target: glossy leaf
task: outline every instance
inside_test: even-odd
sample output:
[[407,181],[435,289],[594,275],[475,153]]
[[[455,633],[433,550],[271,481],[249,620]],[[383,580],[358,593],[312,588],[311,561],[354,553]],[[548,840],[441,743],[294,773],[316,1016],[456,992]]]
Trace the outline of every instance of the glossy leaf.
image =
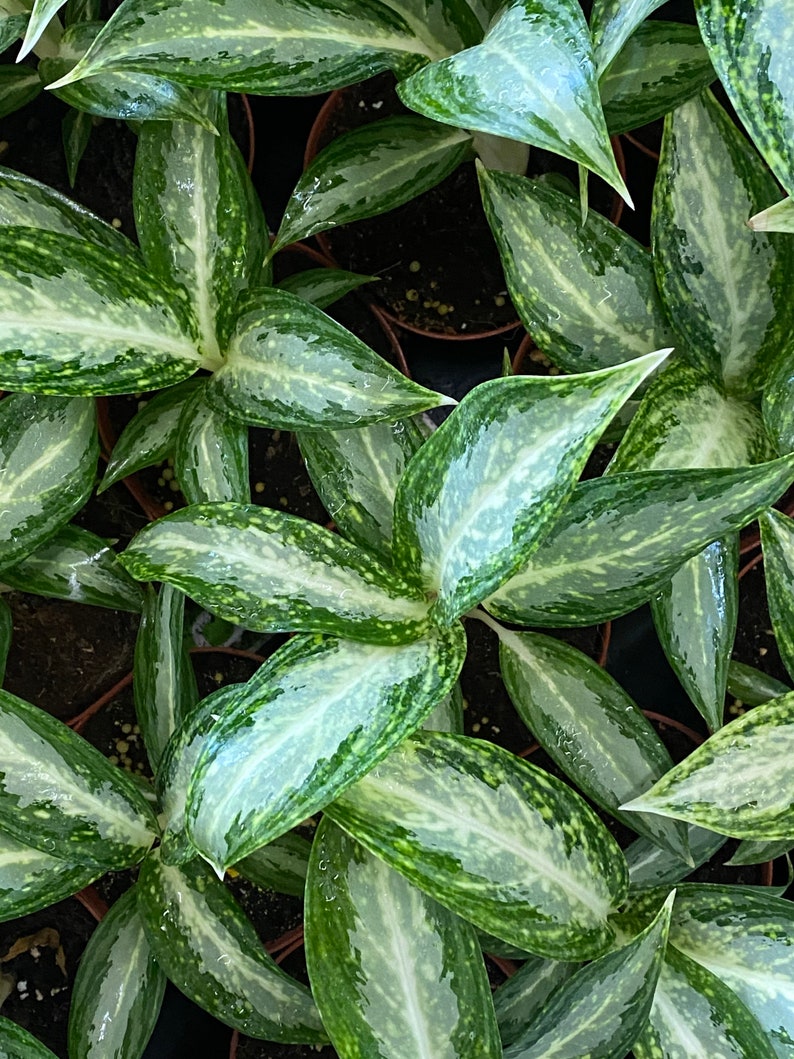
[[760,390],[771,358],[788,339],[794,327],[794,312],[788,294],[788,278],[794,265],[794,243],[782,237],[749,230],[746,220],[777,196],[775,182],[752,147],[709,92],[705,93],[676,110],[666,121],[654,198],[652,225],[654,261],[661,296],[676,330],[681,336],[684,356],[734,392],[751,393]]
[[522,569],[487,601],[487,609],[502,620],[534,625],[591,624],[625,613],[647,601],[686,560],[729,532],[740,528],[772,503],[790,483],[794,474],[794,460],[786,458],[752,467],[736,469],[686,469],[627,473],[584,482],[578,485],[549,535]]
[[418,733],[403,742],[386,760],[325,810],[328,815],[355,838],[439,902],[490,933],[537,954],[565,960],[589,959],[607,949],[614,935],[607,916],[625,897],[627,881],[622,853],[591,809],[567,785],[494,745],[469,738],[439,733]]
[[34,0],[26,34],[18,58],[22,59],[34,49],[37,43],[51,21],[65,4],[67,0]]
[[182,992],[219,1020],[250,1036],[273,1041],[312,1043],[325,1041],[320,1019],[308,990],[283,972],[266,953],[254,929],[235,899],[207,866],[196,860],[180,868],[163,864],[156,850],[144,860],[138,883],[140,909],[146,934],[158,965]]
[[93,128],[93,120],[90,114],[70,108],[61,121],[61,135],[70,186],[74,187],[79,166],[89,142]]
[[545,1004],[576,971],[578,964],[554,960],[548,960],[530,956],[516,972],[496,989],[492,996],[501,1038],[506,1048],[521,1037],[527,1027],[542,1009]]
[[38,96],[43,87],[37,70],[28,66],[0,65],[0,119],[20,109]]
[[5,599],[0,596],[0,686],[3,683],[7,661],[13,633],[13,615],[11,609]]
[[764,564],[769,610],[776,641],[783,663],[794,680],[794,600],[792,596],[792,582],[794,578],[794,521],[778,511],[770,510],[759,518],[764,557]]
[[785,839],[762,841],[745,840],[741,842],[732,856],[726,863],[733,866],[764,864],[788,853],[794,846],[794,839]]
[[287,832],[266,845],[254,851],[234,865],[234,870],[248,880],[261,888],[303,898],[311,848],[311,843],[294,832]]
[[100,866],[74,863],[30,846],[3,831],[0,835],[0,922],[5,922],[35,912],[65,899],[96,880],[105,870]]
[[599,175],[630,201],[613,155],[600,102],[588,28],[579,4],[572,0],[554,0],[543,4],[538,0],[513,0],[496,15],[482,43],[420,69],[398,85],[398,95],[408,107],[439,122],[532,144],[569,158]]
[[510,174],[480,170],[480,182],[485,211],[500,252],[511,297],[527,330],[545,353],[565,371],[576,372],[611,366],[674,343],[656,288],[651,257],[639,243],[597,213],[590,211],[583,225],[579,204],[565,193],[545,183]]
[[239,316],[222,366],[207,384],[207,399],[219,409],[249,424],[291,430],[361,426],[381,420],[392,420],[454,401],[408,380],[361,341],[313,305],[279,288],[262,288],[245,294],[238,306]]
[[81,737],[42,710],[4,691],[0,691],[0,775],[0,802],[2,806],[3,830],[20,842],[31,844],[44,852],[108,871],[128,867],[140,860],[153,841],[156,825],[150,808],[133,781]]
[[425,41],[438,58],[478,43],[482,38],[492,16],[499,6],[498,0],[385,0],[387,5],[403,17],[417,36]]
[[307,962],[312,988],[332,1042],[340,1056],[379,1056],[397,1059],[406,1055],[453,1059],[501,1059],[502,1052],[485,968],[473,928],[433,900],[331,823],[324,819],[314,840],[307,890],[306,925]]
[[794,838],[794,796],[787,758],[790,744],[794,741],[794,692],[747,712],[719,730],[645,793],[623,808],[635,811],[654,812],[700,825],[721,833],[740,838],[761,839]]
[[27,1031],[16,1023],[0,1015],[0,1048],[5,1059],[56,1059],[53,1053]]
[[0,51],[4,51],[23,35],[28,22],[28,16],[24,14],[18,14],[6,15],[0,8]]
[[478,603],[512,575],[552,527],[601,432],[634,388],[665,358],[666,350],[602,372],[570,377],[510,377],[483,383],[469,393],[455,413],[435,431],[410,463],[399,483],[395,502],[394,563],[406,577],[420,577],[425,588],[438,593],[433,610],[438,621],[448,623]]
[[422,728],[427,731],[439,731],[462,735],[464,728],[463,712],[464,704],[460,683],[456,683],[451,690],[433,709],[422,724]]
[[757,669],[735,660],[731,660],[728,667],[727,690],[731,695],[752,707],[760,705],[772,699],[789,693],[792,689],[775,678]]
[[460,624],[449,630],[439,630],[403,647],[365,645],[329,638],[302,637],[283,646],[224,708],[206,738],[190,781],[187,809],[188,833],[193,843],[210,862],[224,869],[320,810],[359,779],[417,727],[456,680],[465,656],[465,635]]
[[420,594],[392,572],[331,532],[297,517],[253,505],[211,504],[186,507],[152,524],[139,533],[121,557],[125,566],[138,580],[160,580],[173,585],[218,616],[257,631],[306,631],[327,632],[375,643],[401,643],[417,638],[426,624],[428,607]]
[[762,399],[763,418],[768,431],[775,442],[780,453],[794,452],[794,345],[783,347],[773,362],[766,379]]
[[62,234],[29,228],[11,227],[0,230],[0,380],[6,388],[26,391],[85,395],[149,390],[183,380],[201,365],[183,305],[171,289],[148,275],[130,256],[112,256],[107,249]]
[[647,17],[662,4],[665,0],[594,0],[590,20],[590,26],[596,65],[600,75],[606,70],[625,44]]
[[378,277],[359,274],[340,269],[324,268],[310,269],[287,276],[277,284],[279,288],[297,296],[321,309],[328,307],[349,293],[368,283],[377,281]]
[[689,862],[673,856],[656,844],[645,838],[639,838],[629,845],[624,851],[629,870],[632,891],[676,884],[692,873],[693,867],[698,868],[712,858],[725,843],[728,838],[705,829],[689,825],[687,829],[687,840],[690,853]]
[[103,1059],[140,1059],[155,1025],[166,986],[166,978],[155,961],[144,931],[138,904],[138,888],[134,884],[113,906],[94,931],[83,953],[74,982],[68,1029],[70,1059],[92,1059],[101,1052]]
[[140,612],[142,605],[141,589],[118,562],[116,554],[107,541],[84,529],[67,524],[20,562],[0,572],[0,581],[12,588],[38,595],[136,613]]
[[762,231],[783,232],[789,234],[794,233],[794,201],[791,197],[787,197],[755,215],[748,222],[749,227],[755,231]]
[[387,212],[435,186],[456,169],[471,151],[471,136],[461,129],[449,127],[416,115],[398,115],[371,123],[335,138],[307,165],[288,202],[270,254],[291,243],[336,226]]
[[74,515],[87,500],[93,486],[99,452],[93,403],[84,399],[55,398],[12,393],[0,403],[0,569],[13,566],[38,548]]
[[184,403],[179,421],[174,452],[174,473],[188,504],[221,501],[250,502],[248,428],[243,424],[210,407],[207,402],[204,387],[191,394]]
[[622,688],[607,672],[581,652],[559,640],[536,634],[517,634],[502,628],[498,629],[502,677],[518,713],[536,739],[581,793],[631,828],[662,845],[677,858],[690,859],[684,826],[659,825],[651,816],[632,816],[619,811],[621,803],[641,792],[673,766],[672,759],[654,729]]

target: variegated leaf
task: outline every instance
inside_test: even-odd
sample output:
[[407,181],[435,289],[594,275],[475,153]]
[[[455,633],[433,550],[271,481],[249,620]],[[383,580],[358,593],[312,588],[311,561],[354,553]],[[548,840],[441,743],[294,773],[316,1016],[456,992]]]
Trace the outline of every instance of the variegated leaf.
[[341,431],[306,431],[299,435],[300,450],[312,481],[327,511],[345,537],[387,562],[391,561],[394,504],[397,487],[408,463],[421,446],[424,440],[420,429],[411,419],[382,423]]
[[636,1059],[694,1059],[698,1056],[710,1059],[776,1059],[776,1053],[757,1020],[732,990],[707,969],[681,953],[672,945],[668,945],[664,962],[654,996],[648,1023],[633,1048]]
[[433,709],[423,722],[422,729],[429,731],[439,731],[462,735],[464,730],[463,710],[464,704],[460,683],[456,683],[451,690]]
[[755,215],[748,222],[749,227],[755,231],[764,231],[783,232],[789,234],[794,233],[794,201],[791,197],[787,197]]
[[0,401],[0,568],[12,566],[37,549],[80,509],[91,493],[99,451],[93,402],[79,398],[59,398],[22,394],[12,394]]
[[93,119],[91,115],[70,108],[64,116],[61,123],[61,135],[70,186],[74,187],[80,162],[88,145],[93,127]]
[[654,196],[652,224],[654,263],[661,295],[676,330],[682,337],[682,354],[730,390],[750,394],[761,389],[770,360],[792,335],[794,316],[787,278],[794,268],[794,243],[784,237],[749,230],[746,220],[777,196],[776,185],[764,164],[708,90],[697,99],[688,102],[667,118]]
[[790,676],[794,679],[794,599],[792,595],[792,585],[794,581],[794,520],[775,510],[770,510],[759,518],[764,557],[764,565],[769,611],[777,645],[783,662]]
[[399,647],[368,645],[333,638],[301,637],[282,647],[223,709],[205,739],[189,784],[187,806],[188,833],[197,850],[218,868],[225,868],[317,812],[357,781],[418,726],[456,680],[465,656],[466,639],[461,625],[445,630],[436,630],[412,644]]
[[601,808],[685,861],[691,859],[685,827],[681,824],[660,826],[651,816],[630,816],[619,811],[621,803],[641,792],[674,766],[669,753],[649,722],[615,680],[591,659],[563,641],[536,634],[518,634],[499,626],[501,672],[513,704],[535,738],[579,790]]
[[471,153],[471,136],[461,129],[449,127],[416,115],[396,115],[361,127],[336,138],[315,157],[304,171],[287,204],[279,230],[270,251],[271,255],[288,244],[336,226],[380,214],[396,208],[442,181]]
[[28,17],[24,14],[18,14],[6,15],[0,8],[0,51],[4,51],[23,35],[28,22]]
[[246,293],[238,305],[238,320],[222,367],[214,373],[207,386],[207,399],[219,409],[247,423],[291,430],[361,426],[377,421],[396,419],[455,401],[408,380],[351,333],[313,305],[279,288],[263,288]]
[[766,379],[762,399],[762,411],[766,428],[774,440],[781,454],[794,452],[794,344],[782,348],[773,362]]
[[794,839],[783,839],[762,841],[742,840],[730,860],[725,863],[732,866],[764,864],[788,853],[794,846]]
[[249,502],[251,498],[249,476],[248,427],[209,406],[206,400],[206,390],[202,387],[189,396],[182,409],[176,436],[174,454],[174,473],[188,504],[222,501]]
[[295,273],[278,282],[278,287],[311,303],[321,309],[328,307],[349,293],[368,283],[377,281],[378,277],[359,274],[340,269],[324,268],[326,267]]
[[619,53],[627,41],[649,15],[662,4],[665,0],[594,0],[590,18],[590,25],[595,61],[599,74],[603,73]]
[[[27,845],[4,831],[0,833],[0,922],[11,920],[37,911],[65,899],[96,880],[104,872],[104,868],[96,865],[78,864]],[[0,1034],[0,1055],[2,1055],[2,1038]]]
[[52,1052],[26,1030],[10,1019],[0,1016],[0,1047],[4,1059],[58,1059]]
[[752,707],[760,705],[774,698],[787,694],[792,689],[775,678],[753,667],[731,659],[728,668],[727,691],[742,702]]
[[314,840],[307,890],[306,921],[306,955],[312,989],[331,1040],[340,1056],[378,1055],[388,1059],[401,1059],[407,1055],[437,1059],[501,1059],[502,1053],[487,976],[473,927],[437,903],[326,819],[322,822]]
[[0,805],[2,809],[2,829],[20,842],[31,844],[44,852],[106,871],[128,867],[140,860],[155,839],[156,824],[151,809],[135,784],[123,771],[111,765],[103,755],[54,717],[4,691],[0,691]]
[[614,935],[607,918],[625,897],[627,882],[625,862],[615,842],[593,811],[566,784],[492,744],[443,733],[418,733],[403,742],[387,759],[325,810],[337,824],[431,896],[482,929],[530,952],[563,960],[590,959],[608,948]]
[[34,0],[26,34],[18,56],[19,61],[33,50],[51,22],[65,4],[67,0]]
[[176,81],[197,86],[270,95],[296,95],[320,93],[351,84],[387,69],[408,69],[435,56],[400,17],[384,4],[367,3],[362,0],[317,0],[311,3],[285,5],[278,0],[228,0],[220,6],[215,0],[127,0],[107,24],[86,56],[67,77],[69,82],[110,69],[127,69],[163,75]]
[[496,989],[493,995],[493,1001],[501,1038],[506,1048],[519,1039],[546,1003],[577,970],[578,964],[530,956],[514,975]]
[[64,12],[64,21],[67,27],[79,22],[89,22],[98,20],[101,15],[101,0],[66,0]]
[[0,686],[3,683],[7,661],[13,633],[13,615],[11,609],[5,599],[0,596]]
[[164,583],[156,593],[152,586],[147,586],[142,617],[136,641],[133,685],[136,713],[151,766],[156,772],[163,752],[173,732],[193,710],[198,701],[198,693],[192,664],[184,646],[184,594]]
[[237,316],[236,299],[258,273],[268,242],[262,209],[237,146],[230,136],[224,95],[206,92],[195,100],[219,132],[184,122],[146,122],[139,135],[136,153],[133,196],[137,231],[146,263],[153,274],[183,287],[198,323],[199,349],[217,368],[222,362],[222,353]]
[[794,789],[788,756],[794,743],[794,692],[752,710],[720,729],[644,794],[622,808],[633,811],[653,812],[694,823],[720,833],[740,838],[761,839],[794,838]]
[[132,575],[139,580],[160,580],[173,585],[218,616],[256,631],[306,631],[327,632],[375,643],[400,643],[416,639],[427,625],[428,604],[421,593],[362,551],[323,528],[296,517],[256,505],[204,504],[181,509],[142,530],[120,558]]
[[577,0],[511,0],[494,18],[482,43],[420,69],[398,85],[399,98],[413,110],[442,123],[536,145],[569,158],[598,174],[630,202],[629,196],[615,162],[600,102],[588,28]]
[[180,868],[163,864],[156,850],[145,859],[138,882],[139,904],[145,930],[155,958],[169,979],[187,996],[218,1019],[252,1037],[273,1041],[312,1043],[326,1040],[319,1016],[309,991],[282,971],[267,954],[254,929],[234,897],[199,859]]
[[690,853],[690,861],[674,857],[658,845],[645,838],[638,838],[624,850],[629,870],[630,882],[633,891],[657,887],[665,884],[674,885],[689,875],[695,869],[710,860],[727,841],[727,837],[690,824],[687,828],[687,840]]
[[63,234],[22,227],[0,229],[0,385],[22,391],[83,395],[119,393],[151,389],[178,382],[192,374],[201,364],[186,310],[176,291],[146,273],[130,255],[114,256],[105,248]]
[[266,845],[254,851],[234,865],[234,871],[261,888],[270,890],[303,898],[311,848],[311,843],[294,832],[287,832]]
[[80,527],[67,524],[20,562],[0,571],[0,581],[13,588],[33,594],[137,613],[142,609],[141,589],[122,567],[108,541]]
[[648,1017],[662,965],[667,940],[674,894],[671,894],[654,920],[643,932],[619,949],[599,958],[578,971],[563,984],[525,1031],[504,1053],[505,1059],[547,1059],[554,1054],[561,1059],[614,1059],[624,1056],[639,1035]]
[[794,459],[788,457],[751,467],[736,469],[685,469],[627,473],[584,482],[578,485],[549,535],[522,569],[487,601],[487,608],[497,617],[514,623],[551,626],[592,624],[628,612],[650,599],[683,563],[712,542],[743,526],[767,507],[786,489],[794,476]]
[[479,602],[511,576],[543,538],[557,518],[603,428],[634,389],[663,360],[667,350],[617,367],[576,377],[504,377],[477,386],[412,459],[400,481],[395,500],[394,562],[407,578],[421,578],[425,588],[436,593],[433,611],[438,621],[447,624]]
[[480,42],[494,12],[500,6],[497,0],[383,0],[387,5],[404,19],[418,38],[424,40],[437,59],[456,52]]
[[37,69],[26,66],[0,65],[0,119],[20,109],[38,96],[43,87]]
[[94,931],[82,956],[75,979],[69,1017],[68,1038],[70,1059],[140,1059],[155,1025],[166,986],[166,978],[156,962],[145,934],[138,904],[138,887],[134,884],[113,906]]
[[641,245],[600,215],[590,210],[583,225],[579,204],[563,192],[547,184],[480,168],[480,183],[486,215],[498,245],[511,297],[527,329],[544,352],[567,372],[585,371],[613,365],[674,343],[656,288],[651,257]]

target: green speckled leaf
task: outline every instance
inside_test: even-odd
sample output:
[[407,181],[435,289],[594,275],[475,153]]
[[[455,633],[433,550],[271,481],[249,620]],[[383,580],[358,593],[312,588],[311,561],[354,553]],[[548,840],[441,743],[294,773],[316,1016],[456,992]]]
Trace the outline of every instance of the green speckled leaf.
[[436,57],[443,57],[480,42],[494,12],[500,5],[499,0],[385,0],[386,4],[406,21],[417,37],[425,41]]
[[501,1059],[502,1053],[487,976],[473,927],[437,903],[326,819],[321,823],[313,845],[307,892],[306,921],[306,957],[312,988],[332,1042],[340,1055],[401,1059],[406,1055],[439,1059]]
[[189,396],[183,406],[176,435],[174,453],[174,472],[182,493],[189,504],[222,501],[249,502],[251,498],[249,476],[248,427],[209,406],[206,400],[206,392],[203,386]]
[[742,840],[733,855],[726,863],[732,866],[763,864],[782,856],[794,848],[794,839],[786,839],[762,841]]
[[284,645],[224,708],[205,740],[190,781],[187,808],[188,833],[194,845],[212,864],[225,868],[317,812],[365,774],[420,724],[457,678],[465,656],[466,637],[460,624],[448,630],[437,630],[414,643],[399,647],[360,644],[332,638],[302,637]]
[[19,699],[9,693],[0,690],[0,803],[4,830],[14,838],[53,855],[109,871],[125,868],[137,863],[153,843],[156,826],[152,812],[136,785],[92,746],[46,712]]
[[207,866],[196,860],[180,868],[163,864],[156,850],[145,859],[138,882],[139,904],[145,930],[157,963],[181,991],[218,1019],[248,1035],[267,1040],[300,1043],[323,1042],[326,1037],[309,991],[282,971],[267,954],[255,930],[234,898]]
[[312,481],[327,511],[345,537],[387,562],[391,561],[394,504],[397,486],[410,459],[420,448],[424,439],[418,426],[411,420],[401,420],[395,423],[379,423],[360,428],[336,431],[306,431],[299,435],[300,450]]
[[163,75],[176,81],[197,86],[270,95],[298,95],[322,93],[366,78],[387,69],[410,68],[434,55],[427,45],[414,35],[405,21],[383,4],[354,0],[302,0],[298,3],[286,3],[282,0],[227,0],[222,5],[212,0],[127,0],[107,24],[86,57],[69,76],[71,81],[108,69],[128,69]]
[[0,119],[20,109],[38,96],[43,87],[37,70],[28,66],[0,65]]
[[[96,865],[77,864],[26,845],[5,832],[0,832],[0,922],[5,922],[37,911],[65,899],[96,880],[104,872],[104,868]],[[2,1037],[0,1033],[0,1057],[2,1054]]]
[[768,606],[777,645],[783,662],[790,676],[794,679],[794,597],[791,592],[794,579],[794,521],[778,511],[771,510],[760,516],[761,538],[763,547]]
[[563,984],[526,1030],[504,1053],[505,1059],[550,1059],[616,1059],[625,1055],[638,1036],[648,1017],[662,965],[666,945],[673,899],[672,893],[653,922],[639,935],[621,948],[597,959],[578,971]]
[[142,605],[141,589],[122,567],[108,541],[80,527],[67,524],[20,562],[0,572],[0,582],[18,590],[33,594],[137,613],[141,611]]
[[214,373],[207,386],[207,399],[221,410],[251,424],[290,430],[354,427],[382,420],[393,420],[455,401],[411,382],[356,337],[316,307],[279,288],[263,288],[250,292],[241,299],[236,329],[231,337],[224,365]]
[[70,236],[31,228],[9,227],[0,231],[0,386],[25,391],[81,395],[132,392],[179,382],[201,366],[186,311],[175,291],[149,275],[129,256],[113,256],[105,246],[96,246]]
[[460,684],[456,683],[451,690],[433,709],[423,722],[422,726],[423,730],[448,732],[462,735],[464,730],[464,721],[463,717],[464,703]]
[[564,960],[590,959],[608,948],[614,936],[607,916],[624,900],[627,884],[625,862],[615,842],[591,809],[567,785],[494,745],[461,736],[437,733],[418,733],[403,742],[386,760],[325,810],[335,822],[431,896],[482,929],[531,952]]
[[590,26],[596,65],[600,74],[607,69],[612,61],[619,53],[627,41],[648,16],[662,4],[665,0],[594,0],[590,20]]
[[340,269],[326,268],[318,268],[296,273],[286,277],[277,284],[279,288],[297,296],[323,310],[349,293],[368,283],[377,281],[378,277],[359,274]]
[[428,605],[420,593],[362,551],[323,528],[296,517],[254,505],[206,504],[182,509],[150,525],[138,534],[120,558],[137,580],[162,580],[179,588],[197,602],[219,616],[257,631],[306,631],[327,632],[375,643],[402,643],[418,638],[427,623]]
[[5,599],[0,596],[0,686],[3,683],[7,661],[13,633],[13,615],[11,609]]
[[22,59],[33,50],[51,21],[65,4],[67,0],[34,0],[27,30],[18,58]]
[[502,1042],[506,1048],[520,1038],[530,1023],[538,1014],[545,1004],[576,971],[578,964],[530,956],[513,976],[509,978],[494,991],[493,1001]]
[[770,360],[791,335],[794,324],[794,306],[789,296],[789,278],[794,268],[794,243],[784,236],[751,231],[746,225],[747,219],[779,195],[775,183],[759,157],[708,90],[667,117],[654,193],[652,226],[654,261],[660,293],[681,340],[682,355],[736,392],[752,393],[761,389]]
[[61,123],[61,135],[70,186],[74,187],[77,177],[77,172],[81,161],[89,142],[93,128],[93,118],[88,114],[70,108],[64,116]]
[[794,199],[787,197],[755,215],[748,222],[749,227],[755,231],[764,231],[783,232],[789,234],[794,233]]
[[[639,838],[629,845],[624,851],[629,869],[631,890],[641,890],[660,886],[664,884],[674,885],[693,872],[693,864],[673,856],[656,844],[644,838]],[[687,829],[688,845],[695,868],[699,867],[714,856],[727,840],[726,836],[721,835],[688,824]]]
[[0,569],[14,565],[38,548],[74,515],[87,500],[93,486],[99,452],[93,402],[79,398],[58,398],[12,393],[0,402]]
[[466,396],[457,410],[434,432],[410,463],[399,483],[395,503],[394,562],[407,578],[420,578],[426,588],[438,593],[433,610],[438,622],[450,622],[495,590],[514,573],[555,522],[602,430],[639,383],[665,358],[665,350],[617,367],[586,375],[562,377],[507,377],[480,384]]
[[764,422],[769,433],[774,440],[781,454],[794,452],[794,343],[782,348],[772,364],[766,379],[762,399],[762,409]]
[[752,707],[760,705],[772,699],[788,693],[793,689],[758,669],[735,660],[730,660],[728,669],[727,691],[742,702]]
[[336,138],[313,159],[300,178],[287,205],[271,254],[290,243],[336,226],[392,210],[441,182],[471,153],[471,136],[461,129],[449,127],[416,115],[399,115],[368,124]]
[[266,845],[254,851],[234,865],[234,871],[261,888],[270,890],[303,898],[311,848],[311,842],[294,832],[287,832]]
[[649,722],[615,680],[591,659],[562,641],[537,634],[518,634],[499,628],[501,673],[517,712],[535,738],[583,795],[637,832],[657,842],[676,857],[690,859],[685,827],[680,824],[659,826],[658,817],[623,814],[619,809],[621,803],[641,792],[674,766],[670,755]]
[[536,145],[569,158],[598,174],[629,201],[629,197],[615,162],[598,93],[589,32],[579,3],[573,0],[513,0],[499,11],[482,43],[424,67],[397,86],[401,100],[412,109],[442,123]]
[[584,482],[578,485],[548,537],[519,572],[487,601],[487,608],[497,617],[514,623],[552,626],[593,624],[635,609],[659,590],[681,564],[712,542],[747,524],[785,491],[794,476],[794,458],[789,457],[752,467],[736,469],[683,469],[626,473]]
[[635,811],[653,812],[694,823],[720,833],[740,838],[763,839],[794,838],[794,782],[791,775],[790,754],[794,739],[794,692],[749,711],[719,730],[645,793],[623,807]]
[[57,1059],[53,1053],[27,1031],[17,1024],[4,1017],[0,1016],[0,1053],[4,1059]]
[[600,215],[590,210],[583,226],[579,203],[548,184],[480,168],[480,185],[486,214],[499,248],[511,297],[528,331],[544,352],[567,372],[585,371],[610,366],[674,343],[656,288],[651,257],[643,247]]
[[4,51],[17,41],[24,34],[28,21],[27,15],[21,14],[6,15],[0,7],[0,51]]
[[166,978],[155,961],[144,931],[138,904],[138,888],[134,884],[113,906],[94,931],[82,956],[74,982],[69,1018],[68,1037],[70,1059],[140,1059],[155,1025],[166,986]]

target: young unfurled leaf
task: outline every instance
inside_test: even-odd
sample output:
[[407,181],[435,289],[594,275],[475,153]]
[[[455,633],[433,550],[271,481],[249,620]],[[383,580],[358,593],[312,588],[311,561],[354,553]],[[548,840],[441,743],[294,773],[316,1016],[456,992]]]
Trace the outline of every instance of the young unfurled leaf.
[[755,231],[765,231],[780,232],[790,234],[794,233],[794,199],[787,197],[755,215],[748,222],[749,227]]
[[113,906],[94,931],[82,956],[75,979],[69,1017],[69,1054],[72,1059],[92,1059],[99,1039],[106,1055],[115,1059],[139,1059],[149,1040],[159,1013],[166,984],[166,977],[155,961],[144,931],[138,904],[138,888],[134,884]]
[[323,267],[316,269],[310,269],[287,276],[277,284],[279,288],[297,296],[321,309],[328,307],[349,293],[368,283],[377,281],[378,277],[359,274],[344,270]]
[[608,948],[614,936],[607,917],[624,899],[627,883],[625,862],[615,842],[591,809],[565,784],[490,743],[442,733],[418,733],[403,742],[382,763],[325,810],[337,824],[432,897],[481,928],[529,952],[564,960],[590,959]]
[[502,1042],[506,1048],[518,1040],[546,1003],[577,970],[578,964],[529,956],[517,972],[496,989],[493,995],[493,1001]]
[[794,679],[794,597],[791,592],[794,581],[794,521],[780,512],[771,509],[759,518],[764,556],[764,564],[769,611],[781,658],[790,676]]
[[206,400],[206,392],[204,386],[187,397],[181,412],[174,446],[174,472],[182,493],[189,504],[229,501],[245,503],[251,500],[249,477],[248,427],[209,406]]
[[42,89],[42,83],[37,70],[26,66],[0,65],[0,118],[4,117],[23,107],[37,97]]
[[731,695],[752,707],[760,705],[772,699],[787,694],[792,689],[775,678],[753,667],[731,659],[728,668],[727,690]]
[[437,593],[433,612],[439,622],[449,623],[492,592],[515,572],[555,522],[603,428],[638,384],[665,358],[665,350],[615,368],[584,375],[564,377],[516,377],[496,379],[477,386],[416,454],[399,483],[395,504],[394,562],[406,578],[421,578],[424,587]]
[[326,819],[322,823],[314,840],[307,892],[306,923],[307,962],[313,991],[330,1037],[340,1055],[455,1057],[459,1059],[501,1059],[502,1051],[486,972],[473,927],[437,903]]
[[193,843],[212,864],[225,868],[318,811],[366,773],[416,728],[456,680],[465,655],[465,635],[459,624],[448,630],[437,630],[414,643],[400,647],[367,645],[331,638],[301,637],[283,646],[225,707],[207,734],[190,781],[187,810],[188,832]]
[[594,56],[599,75],[603,74],[631,36],[651,13],[662,4],[665,0],[594,0],[590,20],[590,27],[593,43]]
[[375,643],[402,643],[418,638],[427,623],[428,605],[421,593],[366,554],[323,528],[294,516],[257,506],[226,503],[197,505],[179,510],[143,529],[120,558],[138,580],[160,580],[173,585],[217,615],[256,631],[323,631]]
[[5,1059],[58,1059],[53,1053],[27,1031],[16,1023],[0,1015],[0,1045]]
[[4,831],[0,833],[0,922],[11,920],[37,911],[63,900],[87,886],[104,873],[105,869],[95,864],[78,864],[27,845]]
[[294,832],[287,832],[251,853],[234,865],[234,870],[249,881],[262,888],[303,898],[311,848],[311,842]]

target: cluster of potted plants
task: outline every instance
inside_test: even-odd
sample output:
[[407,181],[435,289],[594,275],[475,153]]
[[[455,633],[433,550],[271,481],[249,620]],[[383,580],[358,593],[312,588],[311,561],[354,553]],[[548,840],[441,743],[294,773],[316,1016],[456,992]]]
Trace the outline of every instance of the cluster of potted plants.
[[[651,19],[659,0],[595,0],[587,20],[578,0],[300,0],[125,0],[111,13],[91,0],[0,0],[0,38],[32,58],[0,80],[5,114],[43,87],[70,105],[64,140],[73,180],[95,116],[131,121],[136,138],[132,198],[134,239],[35,178],[0,169],[0,579],[8,588],[139,615],[132,676],[135,712],[125,729],[144,743],[146,766],[132,771],[125,744],[112,761],[70,725],[8,690],[0,691],[0,918],[11,922],[74,894],[98,910],[93,883],[115,872],[125,885],[87,943],[70,996],[68,1059],[144,1056],[169,980],[260,1056],[311,1054],[399,1059],[771,1057],[794,1056],[794,914],[781,885],[701,881],[704,864],[764,865],[794,848],[794,789],[788,763],[794,720],[794,532],[785,494],[794,481],[794,247],[792,228],[794,77],[787,53],[791,0],[695,0],[697,23]],[[333,316],[337,301],[379,282],[309,249],[312,268],[291,273],[281,265],[295,242],[398,210],[462,170],[476,183],[512,304],[532,341],[458,401],[439,385],[421,385]],[[228,121],[227,92],[293,97],[328,92],[387,73],[404,107],[345,131],[315,153],[276,223],[268,220]],[[559,632],[608,624],[643,605],[706,739],[681,759],[603,663]],[[609,138],[664,118],[648,248],[589,204],[598,180],[630,203],[631,184]],[[468,652],[485,638],[498,652],[502,684],[537,754],[484,737],[460,688]],[[304,979],[274,961],[233,891],[238,879],[304,899]],[[250,454],[260,429],[292,435],[325,514],[313,521],[270,499]],[[770,674],[733,658],[741,576],[762,557],[780,671]],[[174,499],[143,502],[150,522],[121,547],[85,527],[87,503],[150,470]],[[261,661],[251,677],[200,692],[188,649],[207,620],[231,652]],[[53,1050],[0,1014],[0,1051],[14,1059],[52,1059]],[[2,659],[13,649],[13,611],[2,604]],[[108,419],[122,395],[135,395],[117,437]],[[426,294],[428,306],[447,319],[454,306]]]

